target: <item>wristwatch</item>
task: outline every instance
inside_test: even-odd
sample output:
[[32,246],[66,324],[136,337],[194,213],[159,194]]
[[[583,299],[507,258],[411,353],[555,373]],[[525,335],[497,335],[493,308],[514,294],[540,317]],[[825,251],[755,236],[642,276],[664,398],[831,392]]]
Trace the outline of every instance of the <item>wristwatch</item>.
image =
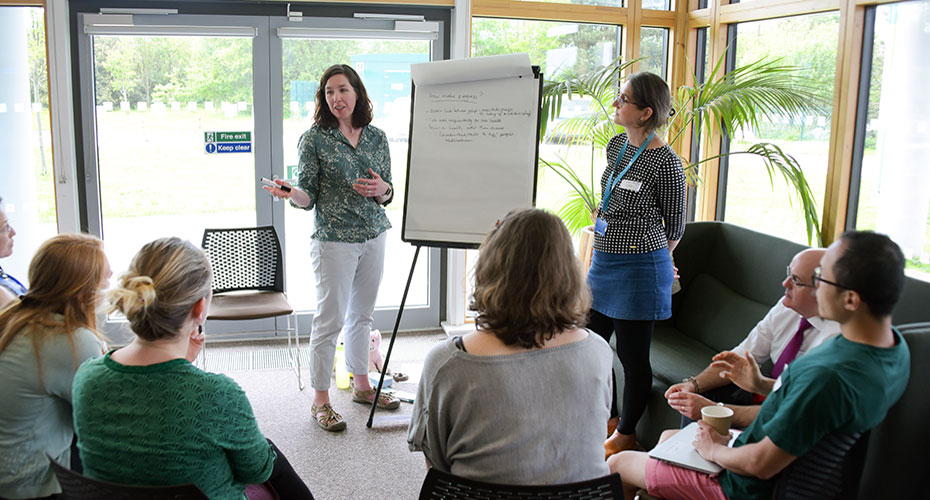
[[699,384],[695,378],[696,377],[690,376],[683,379],[682,382],[688,382],[692,383],[694,389],[694,393],[696,394],[700,394],[701,393]]

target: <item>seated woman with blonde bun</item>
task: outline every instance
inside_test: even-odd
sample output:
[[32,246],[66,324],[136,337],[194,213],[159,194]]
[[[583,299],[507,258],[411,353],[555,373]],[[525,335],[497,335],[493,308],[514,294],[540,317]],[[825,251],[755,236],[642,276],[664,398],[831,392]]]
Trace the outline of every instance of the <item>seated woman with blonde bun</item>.
[[78,366],[85,361],[103,355],[104,346],[96,329],[95,311],[100,301],[101,291],[108,286],[110,271],[101,240],[91,236],[63,233],[44,242],[32,259],[28,272],[30,288],[21,299],[13,299],[12,304],[0,314],[0,498],[11,499],[52,498],[61,491],[50,465],[47,454],[63,465],[71,467],[71,447],[74,435],[72,427],[72,382]]
[[205,339],[201,329],[211,303],[212,270],[205,254],[189,242],[176,238],[163,238],[143,246],[114,290],[109,291],[111,308],[125,314],[136,337],[130,345],[81,366],[74,380],[74,422],[85,476],[131,485],[160,485],[194,483],[211,499],[275,498],[312,499],[311,494],[284,457],[260,431],[245,393],[233,380],[223,375],[205,372],[190,364],[201,351]]
[[428,465],[455,475],[488,482],[514,484],[559,484],[597,478],[609,474],[602,452],[603,420],[609,416],[611,397],[611,351],[606,341],[578,325],[584,324],[591,299],[567,229],[555,215],[534,209],[508,214],[484,240],[474,271],[474,289],[471,309],[477,311],[477,331],[442,342],[427,354],[407,436],[410,450],[423,452]]

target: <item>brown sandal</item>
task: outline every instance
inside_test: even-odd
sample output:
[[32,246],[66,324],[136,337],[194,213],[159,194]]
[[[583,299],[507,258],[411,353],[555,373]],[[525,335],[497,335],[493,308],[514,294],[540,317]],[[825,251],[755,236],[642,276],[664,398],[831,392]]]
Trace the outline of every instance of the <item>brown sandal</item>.
[[[383,409],[394,410],[400,407],[400,401],[394,395],[383,392],[381,392],[376,406]],[[364,404],[373,404],[376,392],[375,388],[368,390],[353,390],[353,401]]]
[[324,430],[331,431],[340,431],[346,429],[346,423],[341,415],[335,411],[330,403],[325,403],[319,406],[315,405],[311,405],[311,410],[317,422]]

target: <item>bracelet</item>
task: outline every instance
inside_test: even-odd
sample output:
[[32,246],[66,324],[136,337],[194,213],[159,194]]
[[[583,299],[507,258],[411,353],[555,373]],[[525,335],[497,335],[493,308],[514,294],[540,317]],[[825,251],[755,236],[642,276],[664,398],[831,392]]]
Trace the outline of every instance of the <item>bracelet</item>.
[[688,377],[682,380],[682,382],[691,382],[694,388],[694,392],[695,394],[699,394],[701,393],[699,384],[695,377],[691,376]]
[[384,194],[383,196],[387,199],[390,199],[393,193],[393,189],[392,186],[389,185],[388,189]]

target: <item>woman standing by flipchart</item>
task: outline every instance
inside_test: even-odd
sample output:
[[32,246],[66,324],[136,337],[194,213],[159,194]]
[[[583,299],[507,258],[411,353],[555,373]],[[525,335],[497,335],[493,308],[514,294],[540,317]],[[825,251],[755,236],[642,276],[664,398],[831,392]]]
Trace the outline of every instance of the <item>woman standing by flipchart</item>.
[[[353,401],[365,404],[374,403],[375,392],[368,379],[369,347],[372,316],[383,271],[386,232],[391,226],[383,207],[393,199],[390,155],[386,133],[372,125],[372,106],[359,75],[349,65],[333,65],[324,72],[316,96],[316,111],[312,128],[303,134],[299,142],[299,188],[277,179],[279,188],[265,187],[273,195],[290,200],[293,206],[307,210],[315,209],[315,227],[310,250],[316,282],[318,304],[312,327],[311,348],[311,385],[315,392],[311,410],[317,423],[325,430],[338,431],[347,427],[343,417],[332,408],[329,396],[337,338],[345,324],[346,362],[348,371],[354,375]],[[392,395],[381,393],[377,404],[379,408],[397,409],[401,403]]]
[[651,390],[652,374],[649,358],[654,321],[666,319],[671,316],[671,288],[675,273],[670,255],[685,231],[685,178],[680,160],[674,151],[661,138],[661,130],[672,113],[670,89],[662,78],[652,73],[637,73],[626,82],[613,104],[615,108],[614,122],[626,130],[610,140],[607,147],[608,165],[601,179],[603,199],[596,213],[594,253],[587,280],[593,295],[588,327],[607,340],[616,335],[617,352],[625,372],[620,415],[615,396],[607,429],[617,426],[605,443],[605,456],[636,447],[635,427],[643,413]]

